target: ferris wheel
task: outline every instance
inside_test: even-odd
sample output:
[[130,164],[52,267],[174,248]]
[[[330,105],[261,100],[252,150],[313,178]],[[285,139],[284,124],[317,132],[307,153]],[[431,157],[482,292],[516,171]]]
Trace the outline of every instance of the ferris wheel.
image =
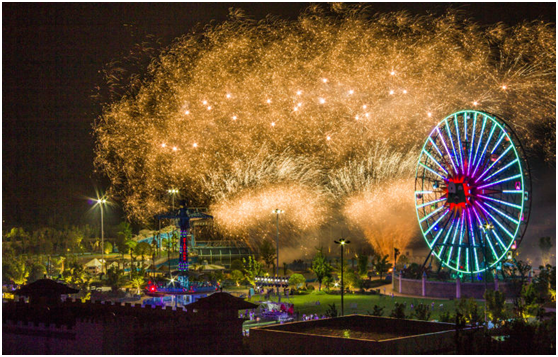
[[415,204],[418,220],[422,234],[431,251],[430,255],[438,258],[442,265],[462,274],[474,274],[493,268],[506,257],[509,250],[518,246],[525,232],[530,215],[531,187],[529,167],[519,140],[511,128],[500,118],[484,112],[473,110],[465,110],[449,115],[438,124],[427,137],[419,157],[415,181]]

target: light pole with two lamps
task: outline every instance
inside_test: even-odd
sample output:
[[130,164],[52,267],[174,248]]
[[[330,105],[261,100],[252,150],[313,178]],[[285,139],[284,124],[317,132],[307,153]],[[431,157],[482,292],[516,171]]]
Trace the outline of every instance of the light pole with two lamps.
[[340,245],[341,249],[341,316],[344,316],[344,289],[343,272],[344,268],[343,263],[343,255],[344,249],[343,251],[344,246],[350,243],[350,241],[346,240],[342,238],[343,239],[339,239],[339,241],[334,241],[336,245],[337,244]]
[[[275,277],[277,278],[278,277],[279,267],[279,214],[285,213],[284,212],[284,211],[280,209],[276,209],[271,212],[276,215],[276,233],[277,231],[276,238],[276,258],[277,260],[275,272]],[[278,299],[280,302],[280,295],[279,288],[277,285],[277,293]]]
[[97,203],[100,207],[101,213],[101,241],[102,265],[102,273],[105,273],[105,269],[104,248],[104,223],[103,206],[109,201],[104,197],[103,197],[99,199],[98,198]]

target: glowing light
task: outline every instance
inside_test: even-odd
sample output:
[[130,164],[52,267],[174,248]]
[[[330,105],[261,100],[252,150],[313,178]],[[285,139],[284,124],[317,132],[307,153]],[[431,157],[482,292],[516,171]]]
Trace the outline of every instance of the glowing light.
[[331,137],[329,136],[328,135],[326,139],[329,141],[331,140]]
[[196,148],[198,147],[198,144],[197,143],[193,143],[193,147]]
[[473,103],[474,106],[477,106],[478,104],[477,100],[476,102],[475,100]]
[[209,103],[205,100],[203,101],[202,102],[203,105],[207,105]]
[[403,90],[403,94],[407,94],[407,90]]
[[390,74],[390,75],[394,76],[395,75],[395,71],[391,71]]
[[328,79],[327,78],[323,78],[322,81],[323,83],[327,83],[328,81]]
[[363,109],[367,109],[367,105],[363,105],[362,107]]
[[432,117],[432,113],[430,112],[428,112],[427,115],[429,118]]
[[233,120],[237,120],[237,116],[235,114],[232,118]]
[[323,98],[319,98],[319,103],[321,104],[323,104],[327,101]]
[[167,146],[165,145],[167,144],[163,143],[162,142],[161,147],[165,148]]
[[348,94],[349,92],[349,96],[350,95],[354,94],[354,90],[349,90]]
[[394,90],[390,90],[389,93],[391,95],[393,95],[395,93]]
[[299,90],[295,93],[300,96],[302,93],[302,92],[303,91]]
[[267,99],[266,102],[269,104],[272,102],[271,99]]
[[177,151],[178,149],[176,146],[172,148],[173,151]]
[[507,89],[507,86],[506,85],[502,85],[502,89],[505,90]]
[[273,127],[276,125],[275,122],[272,122],[271,125]]
[[187,109],[185,112],[185,115],[189,115],[190,113],[189,109],[188,111]]
[[213,107],[209,106],[208,105],[207,110],[212,110],[212,108]]
[[227,93],[226,96],[226,98],[231,98],[231,94]]

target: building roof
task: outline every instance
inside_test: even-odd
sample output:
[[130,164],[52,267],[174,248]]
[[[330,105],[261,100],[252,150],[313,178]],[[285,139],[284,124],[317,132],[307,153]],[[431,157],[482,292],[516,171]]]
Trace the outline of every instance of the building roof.
[[197,301],[193,303],[188,305],[188,309],[192,308],[198,310],[234,310],[249,309],[253,309],[258,307],[258,305],[245,301],[244,299],[235,297],[225,292],[217,292],[205,298],[202,298]]
[[14,291],[14,294],[20,296],[47,296],[67,294],[74,294],[79,292],[79,290],[71,288],[64,284],[48,279],[40,279],[32,283],[22,286],[21,288]]

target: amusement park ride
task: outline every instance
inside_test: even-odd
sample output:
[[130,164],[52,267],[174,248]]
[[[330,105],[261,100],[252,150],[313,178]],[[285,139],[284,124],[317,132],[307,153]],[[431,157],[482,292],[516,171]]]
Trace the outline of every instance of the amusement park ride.
[[166,219],[170,219],[176,222],[180,230],[179,249],[178,275],[176,281],[172,280],[167,287],[161,287],[151,284],[148,285],[148,294],[153,295],[176,294],[181,292],[186,293],[209,291],[214,291],[218,288],[210,284],[205,286],[199,286],[189,281],[188,272],[189,268],[188,257],[188,237],[190,234],[191,222],[199,220],[212,220],[212,216],[204,213],[198,208],[192,208],[186,207],[185,201],[182,201],[177,212],[171,212],[155,216],[157,220]]
[[438,258],[441,264],[461,275],[470,274],[471,278],[492,269],[498,269],[510,249],[515,249],[522,240],[529,220],[531,201],[531,187],[529,166],[519,140],[511,128],[502,119],[484,112],[473,110],[465,110],[449,115],[434,128],[426,140],[419,157],[415,182],[415,203],[418,220],[422,234],[430,249],[430,253],[424,263],[424,269],[429,259]]

